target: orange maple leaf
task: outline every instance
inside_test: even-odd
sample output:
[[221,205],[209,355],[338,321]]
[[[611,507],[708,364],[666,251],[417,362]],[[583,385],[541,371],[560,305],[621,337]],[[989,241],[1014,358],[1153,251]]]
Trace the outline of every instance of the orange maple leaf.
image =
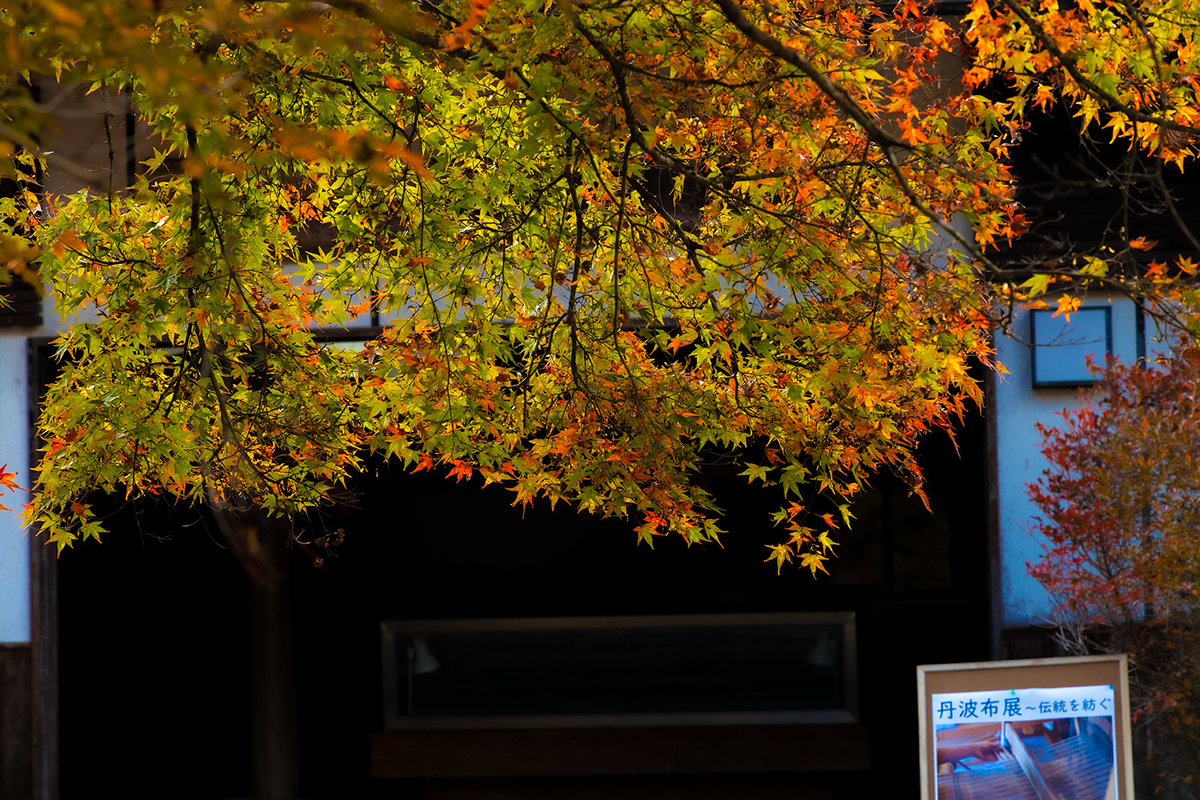
[[[0,487],[9,491],[20,491],[22,488],[15,481],[16,473],[7,471],[7,464],[0,468]],[[0,510],[8,511],[12,510],[0,503]]]
[[473,470],[471,465],[463,461],[458,460],[453,462],[453,466],[449,473],[449,477],[454,477],[456,481],[460,481],[464,478],[469,478],[473,475]]

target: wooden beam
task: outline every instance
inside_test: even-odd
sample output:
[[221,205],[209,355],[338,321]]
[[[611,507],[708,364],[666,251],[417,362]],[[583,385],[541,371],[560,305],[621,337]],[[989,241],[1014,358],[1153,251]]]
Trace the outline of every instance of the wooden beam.
[[[59,800],[59,675],[58,588],[57,549],[43,544],[36,531],[30,530],[29,535],[30,571],[30,630],[31,634],[33,790],[33,800]],[[46,338],[31,338],[28,342],[28,399],[31,473],[36,470],[36,456],[41,442],[37,435],[37,419],[45,390],[56,376],[58,367],[49,359],[50,340]]]
[[0,797],[16,800],[32,797],[33,791],[32,704],[31,688],[32,680],[32,661],[31,646],[26,643],[0,644]]
[[528,777],[536,776],[772,773],[864,770],[870,767],[867,727],[859,724],[846,724],[545,729],[384,731],[372,736],[372,776],[379,778],[405,777],[409,778]]

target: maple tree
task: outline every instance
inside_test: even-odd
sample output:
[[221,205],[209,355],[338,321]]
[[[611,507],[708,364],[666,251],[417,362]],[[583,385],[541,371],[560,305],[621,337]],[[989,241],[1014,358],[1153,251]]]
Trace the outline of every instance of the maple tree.
[[1124,366],[1112,360],[1100,373],[1101,388],[1078,408],[1064,412],[1062,426],[1041,426],[1049,466],[1028,492],[1041,513],[1032,528],[1046,539],[1044,556],[1028,568],[1057,601],[1062,644],[1075,653],[1129,652],[1135,717],[1157,745],[1144,759],[1155,761],[1151,772],[1186,778],[1200,774],[1200,756],[1192,746],[1200,720],[1200,688],[1195,677],[1200,669],[1200,544],[1194,535],[1200,522],[1200,478],[1193,463],[1200,440],[1200,355],[1190,348],[1180,357],[1155,367]]
[[[27,188],[1,203],[0,254],[14,271],[35,272],[64,315],[95,313],[60,337],[65,369],[48,394],[39,426],[47,442],[28,519],[61,548],[104,531],[83,498],[96,489],[302,517],[351,476],[370,451],[421,468],[511,486],[518,504],[540,499],[633,520],[642,539],[674,531],[695,542],[720,534],[713,499],[690,477],[707,458],[745,452],[747,477],[783,487],[782,538],[770,558],[824,570],[833,526],[848,523],[848,504],[877,469],[896,470],[920,493],[914,444],[930,428],[947,428],[980,393],[966,365],[990,357],[988,338],[1007,301],[1033,302],[1065,280],[1165,298],[1183,318],[1196,303],[1191,262],[1130,271],[1125,255],[1150,243],[1134,239],[1109,256],[1013,268],[996,262],[994,247],[1024,229],[1007,161],[1028,110],[1058,104],[1131,147],[1182,168],[1196,151],[1195,4],[1190,2],[975,3],[960,22],[914,0],[887,9],[849,0],[800,0],[782,3],[526,0],[211,3],[34,0],[0,12],[0,74],[6,75],[0,134],[7,175]],[[71,169],[36,143],[48,116],[19,77],[34,75],[125,93],[159,142],[132,189],[43,197],[32,183],[40,164]],[[371,309],[387,323],[360,351],[324,346],[321,334]],[[831,497],[844,513],[816,514],[812,491]]]

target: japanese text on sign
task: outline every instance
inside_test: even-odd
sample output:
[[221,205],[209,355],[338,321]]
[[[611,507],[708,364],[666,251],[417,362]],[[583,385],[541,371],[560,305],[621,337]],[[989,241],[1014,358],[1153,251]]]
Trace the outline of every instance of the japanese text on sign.
[[954,724],[969,721],[1039,720],[1085,716],[1108,716],[1113,714],[1114,690],[1111,685],[1046,688],[1031,688],[1011,690],[932,694],[933,718],[935,725]]

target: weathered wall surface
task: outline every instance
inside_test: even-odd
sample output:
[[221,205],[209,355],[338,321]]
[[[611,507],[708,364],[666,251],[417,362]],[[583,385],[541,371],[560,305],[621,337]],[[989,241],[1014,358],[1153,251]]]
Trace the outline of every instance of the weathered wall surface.
[[[1026,564],[1041,557],[1042,541],[1030,532],[1029,523],[1037,511],[1027,496],[1026,485],[1037,480],[1047,463],[1041,453],[1042,438],[1036,428],[1037,423],[1051,426],[1061,421],[1062,410],[1078,403],[1080,388],[1033,388],[1030,311],[1017,309],[1009,334],[996,336],[997,358],[1011,374],[997,376],[990,412],[996,416],[996,485],[998,499],[1000,593],[1002,608],[1001,620],[1004,628],[1051,622],[1052,602],[1039,583],[1028,575]],[[1106,307],[1111,310],[1112,353],[1124,363],[1133,363],[1138,356],[1137,307],[1127,298],[1090,295],[1083,307]],[[1095,348],[1095,359],[1103,361],[1103,344]]]

